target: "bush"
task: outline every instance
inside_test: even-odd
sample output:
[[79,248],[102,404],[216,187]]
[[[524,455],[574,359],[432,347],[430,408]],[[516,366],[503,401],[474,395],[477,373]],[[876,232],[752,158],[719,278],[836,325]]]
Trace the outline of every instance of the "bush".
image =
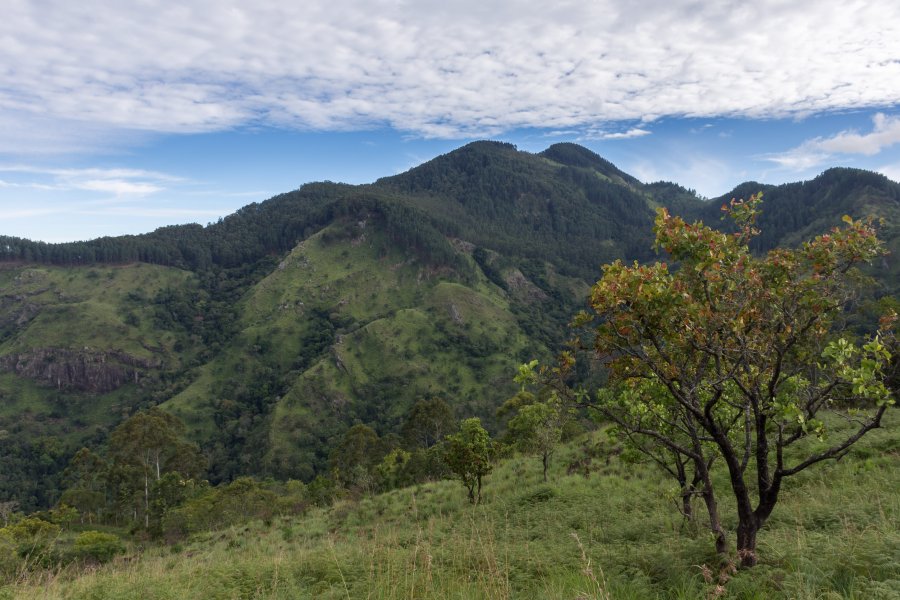
[[73,545],[73,555],[76,560],[101,564],[109,561],[115,556],[124,552],[125,548],[124,544],[116,535],[97,531],[85,531],[78,535]]
[[60,526],[36,517],[26,517],[6,527],[0,529],[0,572],[9,573],[10,569],[15,570],[30,565],[39,565],[48,566],[56,563],[59,559],[56,544],[60,531]]
[[10,533],[5,528],[0,530],[0,583],[13,575],[20,566],[21,562],[17,550],[17,546]]
[[162,523],[163,532],[169,541],[173,541],[189,534],[201,531],[218,529],[256,519],[270,521],[279,508],[278,496],[263,484],[248,477],[241,477],[226,485],[206,490],[200,495],[185,501],[182,505],[167,512]]

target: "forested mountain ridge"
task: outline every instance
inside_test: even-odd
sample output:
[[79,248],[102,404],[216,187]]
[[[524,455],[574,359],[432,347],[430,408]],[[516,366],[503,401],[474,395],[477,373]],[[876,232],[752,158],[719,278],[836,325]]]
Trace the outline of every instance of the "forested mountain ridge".
[[[689,218],[719,224],[722,201],[764,191],[760,250],[795,241],[839,222],[842,214],[883,216],[882,234],[897,251],[900,185],[881,176],[853,169],[831,169],[812,181],[776,186],[748,183],[709,203],[674,183],[644,184],[582,146],[558,143],[539,154],[522,153],[510,144],[477,141],[401,174],[361,186],[318,182],[246,207],[214,224],[165,227],[148,234],[65,244],[46,244],[0,236],[0,500],[16,499],[27,509],[51,504],[62,485],[62,470],[81,445],[102,446],[112,428],[135,410],[158,405],[181,417],[209,460],[211,481],[226,481],[244,473],[308,479],[328,468],[328,454],[351,424],[364,422],[385,438],[397,434],[415,400],[439,395],[455,409],[457,418],[478,414],[490,424],[494,409],[514,391],[511,379],[516,363],[553,352],[566,335],[565,323],[581,305],[602,264],[617,259],[650,260],[654,207],[662,205]],[[882,283],[891,291],[898,289],[896,258],[886,258]]]

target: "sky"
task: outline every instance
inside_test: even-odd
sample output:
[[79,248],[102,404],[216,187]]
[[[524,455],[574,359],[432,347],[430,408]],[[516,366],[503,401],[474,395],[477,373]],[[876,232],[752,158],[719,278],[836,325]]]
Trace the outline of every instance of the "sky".
[[149,231],[167,224],[214,221],[246,205],[321,179],[361,184],[401,172],[476,139],[504,140],[532,153],[560,141],[579,142],[645,182],[669,179],[710,198],[726,194],[741,181],[776,183],[809,179],[831,166],[864,167],[900,181],[900,3],[895,0],[601,0],[557,1],[255,0],[106,1],[4,0],[0,34],[0,234],[56,242]]

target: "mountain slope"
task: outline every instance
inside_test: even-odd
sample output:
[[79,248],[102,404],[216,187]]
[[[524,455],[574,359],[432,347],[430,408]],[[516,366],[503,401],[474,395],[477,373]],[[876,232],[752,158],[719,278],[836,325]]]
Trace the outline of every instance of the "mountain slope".
[[0,237],[0,466],[5,474],[0,499],[18,498],[26,508],[50,503],[63,466],[79,446],[103,444],[111,428],[134,410],[158,404],[183,418],[210,461],[210,479],[223,482],[243,473],[309,478],[327,468],[328,453],[351,424],[366,423],[383,436],[396,434],[415,400],[438,395],[452,404],[458,418],[478,414],[490,424],[494,408],[514,392],[510,379],[516,363],[559,350],[569,318],[580,308],[603,263],[616,259],[651,260],[653,210],[660,205],[689,218],[720,224],[722,202],[764,191],[759,250],[796,242],[840,222],[842,214],[883,216],[882,234],[895,253],[876,269],[887,293],[896,293],[900,284],[897,264],[900,185],[879,175],[851,169],[833,169],[808,182],[775,186],[747,182],[724,197],[704,203],[692,191],[668,182],[644,184],[582,146],[558,143],[539,154],[520,152],[508,144],[477,141],[406,172],[362,187],[319,182],[244,208],[215,224],[166,227],[149,234],[54,245]]
[[762,212],[758,221],[761,232],[752,245],[756,251],[765,251],[781,245],[795,245],[840,224],[844,214],[857,219],[872,216],[880,221],[879,236],[885,243],[889,252],[871,272],[879,281],[883,293],[894,295],[900,294],[900,184],[876,173],[851,168],[831,168],[812,180],[775,186],[762,185],[754,182],[742,184],[729,193],[698,207],[692,207],[685,213],[709,223],[715,223],[721,219],[720,206],[732,198],[745,198],[754,193],[763,192]]
[[476,142],[396,176],[379,180],[373,187],[392,193],[413,198],[415,204],[452,222],[454,234],[480,246],[491,248],[505,256],[549,260],[561,272],[586,279],[594,277],[600,264],[618,257],[645,258],[649,256],[650,234],[645,225],[652,222],[653,214],[636,180],[624,175],[610,178],[600,167],[613,175],[619,171],[583,147],[583,154],[592,155],[597,162],[571,160],[571,164],[557,162],[544,155],[534,155],[517,151],[512,145],[493,142]]
[[325,469],[328,450],[354,421],[370,424],[382,435],[398,430],[415,399],[441,395],[462,415],[476,413],[489,419],[495,404],[514,392],[510,378],[517,361],[548,350],[530,341],[519,326],[502,291],[484,277],[463,246],[457,253],[458,269],[426,265],[390,240],[383,221],[368,213],[361,220],[337,222],[302,242],[280,262],[277,268],[248,292],[239,305],[239,331],[228,348],[203,367],[194,382],[164,405],[185,420],[211,446],[218,478],[228,478],[245,471],[240,462],[263,460],[272,475],[308,478]]

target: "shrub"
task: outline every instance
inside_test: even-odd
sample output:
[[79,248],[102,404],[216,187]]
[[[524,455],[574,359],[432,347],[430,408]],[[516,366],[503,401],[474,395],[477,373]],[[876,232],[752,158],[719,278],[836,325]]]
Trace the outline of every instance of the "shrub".
[[78,535],[73,545],[73,555],[76,560],[101,564],[109,561],[115,556],[124,552],[125,548],[124,544],[116,535],[97,531],[85,531]]

